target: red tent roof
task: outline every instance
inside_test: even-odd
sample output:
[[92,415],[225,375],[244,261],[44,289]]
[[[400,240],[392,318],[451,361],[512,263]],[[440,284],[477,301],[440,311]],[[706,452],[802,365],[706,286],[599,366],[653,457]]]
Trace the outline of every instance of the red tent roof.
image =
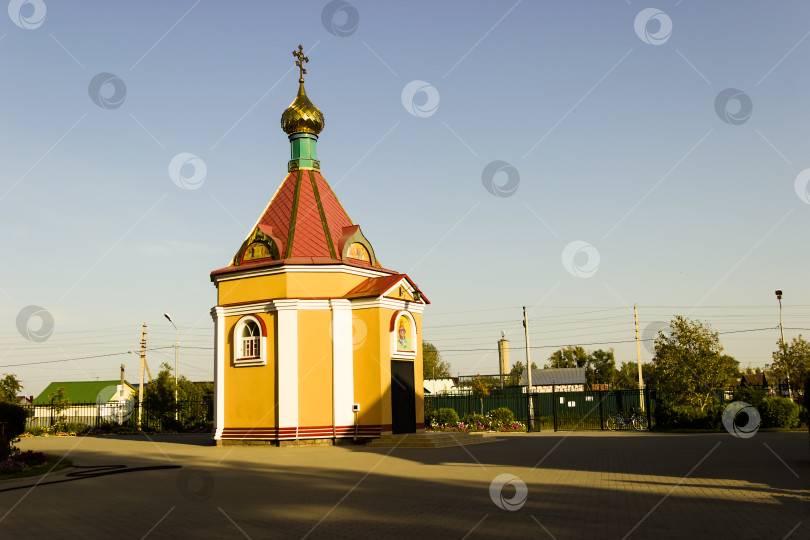
[[[372,262],[342,257],[343,243],[359,234],[359,227],[354,225],[328,184],[318,170],[302,169],[288,174],[264,211],[237,255],[228,267],[213,271],[211,276],[248,267],[252,268],[285,264],[345,264],[391,272],[382,268],[379,262],[372,257]],[[276,244],[278,255],[250,260],[241,260],[243,251],[257,233],[269,238]]]
[[353,224],[331,189],[319,171],[309,170],[300,170],[289,173],[258,221],[258,225],[270,226],[281,243],[279,250],[282,259],[306,257],[326,257],[339,260],[337,241],[341,236],[343,228]]

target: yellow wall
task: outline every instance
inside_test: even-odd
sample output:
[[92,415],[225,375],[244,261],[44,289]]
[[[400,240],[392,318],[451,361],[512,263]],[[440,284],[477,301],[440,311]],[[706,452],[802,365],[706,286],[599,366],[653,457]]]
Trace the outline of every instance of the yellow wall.
[[332,425],[332,409],[333,405],[332,384],[332,363],[333,352],[330,332],[331,310],[298,310],[298,353],[299,389],[299,426],[306,427]]
[[383,367],[377,390],[381,397],[381,424],[386,425],[392,424],[391,383],[391,362],[392,358],[391,343],[391,333],[390,326],[395,310],[387,309],[380,309],[378,310],[381,339],[380,353]]
[[424,423],[424,384],[423,375],[422,338],[422,315],[417,313],[412,313],[417,327],[416,354],[415,362],[415,375],[414,379],[416,394],[416,424]]
[[283,298],[340,298],[367,278],[347,273],[294,272],[274,275],[251,277],[235,280],[222,281],[218,283],[218,305],[227,305]]
[[399,299],[409,301],[413,301],[413,297],[403,286],[400,291],[400,286],[391,291],[386,297],[391,298]]
[[[362,425],[388,425],[392,424],[391,403],[391,341],[390,324],[395,310],[384,308],[352,309],[352,318],[356,333],[353,346],[354,402],[361,405],[358,421]],[[277,423],[276,397],[278,393],[277,382],[277,326],[275,313],[254,314],[264,321],[267,333],[267,366],[233,368],[233,328],[240,317],[226,317],[225,427],[275,427]],[[332,425],[332,367],[331,310],[298,310],[299,392],[299,427]],[[365,279],[351,274],[329,273],[290,273],[219,282],[219,305],[235,304],[280,298],[339,298]],[[422,316],[412,312],[416,325],[416,357],[413,361],[416,396],[416,423],[423,423],[424,407],[422,357]],[[397,288],[391,296],[400,296]]]
[[289,298],[340,298],[368,278],[346,273],[310,273],[287,273],[287,293]]
[[[354,351],[354,367],[355,401],[361,404],[360,425],[392,424],[391,394],[391,364],[392,360],[390,322],[396,310],[389,309],[371,308],[352,311],[353,317],[365,325],[368,331],[365,342]],[[416,407],[415,414],[417,423],[424,423],[424,391],[423,387],[421,315],[413,313],[417,328],[416,357],[413,361],[414,367],[414,382],[416,393]]]
[[218,283],[218,304],[222,306],[233,304],[252,302],[263,300],[286,297],[286,275],[271,275],[245,278],[236,280],[223,281]]
[[366,337],[362,343],[355,341],[354,345],[353,364],[354,390],[355,402],[361,405],[358,421],[360,425],[378,425],[382,423],[379,383],[381,378],[380,359],[380,336],[378,331],[379,325],[379,309],[375,308],[352,310],[353,326],[363,325],[366,330]]
[[226,336],[225,353],[226,361],[224,382],[226,399],[225,427],[276,427],[277,412],[275,408],[276,384],[277,379],[276,364],[277,353],[276,344],[276,314],[253,314],[264,322],[267,334],[267,365],[235,368],[233,364],[234,341],[233,328],[241,316],[226,317]]

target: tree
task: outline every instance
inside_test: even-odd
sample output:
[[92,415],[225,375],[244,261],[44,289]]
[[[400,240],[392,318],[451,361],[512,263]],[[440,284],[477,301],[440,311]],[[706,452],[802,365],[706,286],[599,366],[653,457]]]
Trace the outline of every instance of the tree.
[[615,378],[615,361],[613,349],[606,351],[599,349],[589,353],[582,346],[569,346],[558,350],[551,354],[545,368],[586,368],[586,383],[590,386],[594,384],[612,384]]
[[772,369],[777,380],[784,381],[786,385],[788,380],[791,393],[794,397],[799,395],[799,390],[802,389],[803,382],[810,371],[810,344],[800,335],[789,343],[777,342],[778,350],[773,352],[773,360]]
[[473,395],[479,399],[481,406],[481,414],[484,415],[483,408],[483,397],[490,395],[490,390],[492,383],[489,379],[482,377],[479,375],[472,381],[472,391]]
[[[638,389],[638,363],[632,362],[623,362],[620,368],[617,372],[615,388],[621,390],[634,390]],[[649,363],[642,363],[642,375],[645,387],[652,388],[658,388],[658,383],[657,372],[655,364]]]
[[[510,372],[508,380],[508,386],[519,386],[521,379],[525,374],[525,365],[521,361],[517,361],[513,366]],[[532,369],[537,369],[536,363],[532,362]]]
[[589,353],[586,366],[586,380],[588,385],[599,384],[608,384],[613,385],[615,382],[616,374],[615,359],[613,349],[606,351],[599,349]]
[[423,379],[446,378],[451,377],[451,366],[449,362],[443,361],[440,353],[434,345],[424,340],[422,346],[423,370]]
[[716,331],[712,330],[710,326],[698,320],[692,321],[682,316],[676,316],[670,323],[670,334],[660,329],[655,341],[655,354],[653,361],[657,371],[658,385],[667,400],[673,403],[681,403],[697,406],[702,410],[717,399],[715,391],[726,387],[731,379],[735,377],[739,369],[739,363],[730,356],[721,354],[723,349]]
[[615,388],[619,390],[634,390],[638,389],[638,379],[637,362],[623,362],[617,372]]
[[4,378],[0,379],[0,402],[17,403],[17,396],[22,388],[21,381],[13,374],[5,374]]
[[50,394],[48,396],[52,406],[52,410],[56,415],[57,420],[56,425],[63,428],[66,421],[66,415],[61,414],[70,407],[71,402],[66,396],[66,387],[58,387],[55,392]]
[[577,346],[569,346],[558,350],[551,354],[549,358],[549,363],[544,366],[547,368],[563,368],[586,367],[588,360],[588,355],[583,347]]
[[[164,362],[160,367],[160,371],[155,379],[145,386],[144,395],[144,400],[155,414],[159,420],[162,428],[178,431],[184,427],[190,427],[205,421],[205,414],[203,408],[183,407],[183,415],[179,414],[175,400],[175,383],[174,374],[171,366]],[[203,400],[206,394],[205,389],[194,384],[182,375],[177,381],[177,401],[189,405]]]

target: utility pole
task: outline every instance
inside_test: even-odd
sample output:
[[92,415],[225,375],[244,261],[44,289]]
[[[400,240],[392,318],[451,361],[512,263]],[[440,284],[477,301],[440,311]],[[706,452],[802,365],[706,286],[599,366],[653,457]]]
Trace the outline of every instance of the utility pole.
[[530,355],[530,350],[529,329],[528,318],[525,306],[523,306],[523,312],[524,318],[523,322],[525,333],[526,354],[527,366],[527,387],[528,409],[527,431],[533,431],[534,421],[534,415],[533,402],[531,393],[532,387],[532,373]]
[[175,332],[175,366],[174,375],[175,383],[174,387],[175,407],[175,420],[178,420],[178,407],[177,403],[178,399],[178,344],[179,346],[178,337],[178,330],[170,315],[168,313],[164,313],[164,317],[174,326]]
[[640,408],[644,411],[644,387],[642,375],[642,367],[640,347],[639,327],[638,316],[638,310],[637,305],[634,304],[635,328],[635,336],[637,348],[638,379]]
[[782,306],[781,302],[782,294],[782,290],[777,290],[775,291],[779,304],[780,326],[781,346],[781,350],[784,356],[787,382],[789,399],[792,401],[792,392],[790,384],[790,374],[789,367],[787,359],[787,351],[785,345],[783,328],[782,313]]
[[142,419],[144,375],[146,340],[146,325],[143,323],[142,330],[142,336],[140,354],[140,363],[139,386],[138,423],[138,430],[141,431]]
[[149,382],[152,382],[153,380],[148,364],[144,355],[144,364],[147,375]]
[[124,390],[124,386],[125,364],[122,363],[120,367],[121,367],[120,380],[119,401],[118,406],[118,421],[119,425],[123,423]]

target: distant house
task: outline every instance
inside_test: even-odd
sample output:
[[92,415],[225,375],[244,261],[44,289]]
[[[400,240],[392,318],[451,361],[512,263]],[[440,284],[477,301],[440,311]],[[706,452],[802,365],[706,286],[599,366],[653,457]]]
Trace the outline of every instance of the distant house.
[[[48,426],[63,418],[67,422],[93,424],[99,419],[110,421],[123,421],[133,410],[133,398],[137,399],[136,389],[125,381],[122,389],[119,379],[105,381],[84,381],[52,382],[33,400],[34,414],[29,420],[29,426]],[[54,410],[52,397],[56,394],[59,388],[64,388],[64,399],[70,403],[63,410]]]
[[[532,369],[532,393],[549,393],[553,391],[584,391],[586,382],[586,368],[558,368]],[[528,383],[526,370],[524,370],[521,376],[520,385],[525,387]]]
[[425,395],[436,395],[452,393],[458,393],[458,377],[455,378],[446,378],[424,379],[423,384]]
[[106,381],[86,381],[52,382],[33,400],[33,405],[48,405],[52,403],[51,396],[57,393],[58,388],[64,388],[64,397],[72,403],[79,404],[88,404],[107,403],[121,400],[125,401],[131,399],[136,393],[136,388],[124,381],[123,399],[120,395],[120,380],[108,380]]
[[773,378],[769,375],[765,373],[744,373],[740,380],[740,386],[756,386],[760,388],[773,388]]
[[770,374],[762,373],[756,373],[752,374],[743,374],[738,385],[741,387],[746,386],[760,388],[766,391],[770,391],[778,386],[777,381]]
[[32,404],[34,397],[32,396],[16,396],[17,401],[19,405],[28,405]]

